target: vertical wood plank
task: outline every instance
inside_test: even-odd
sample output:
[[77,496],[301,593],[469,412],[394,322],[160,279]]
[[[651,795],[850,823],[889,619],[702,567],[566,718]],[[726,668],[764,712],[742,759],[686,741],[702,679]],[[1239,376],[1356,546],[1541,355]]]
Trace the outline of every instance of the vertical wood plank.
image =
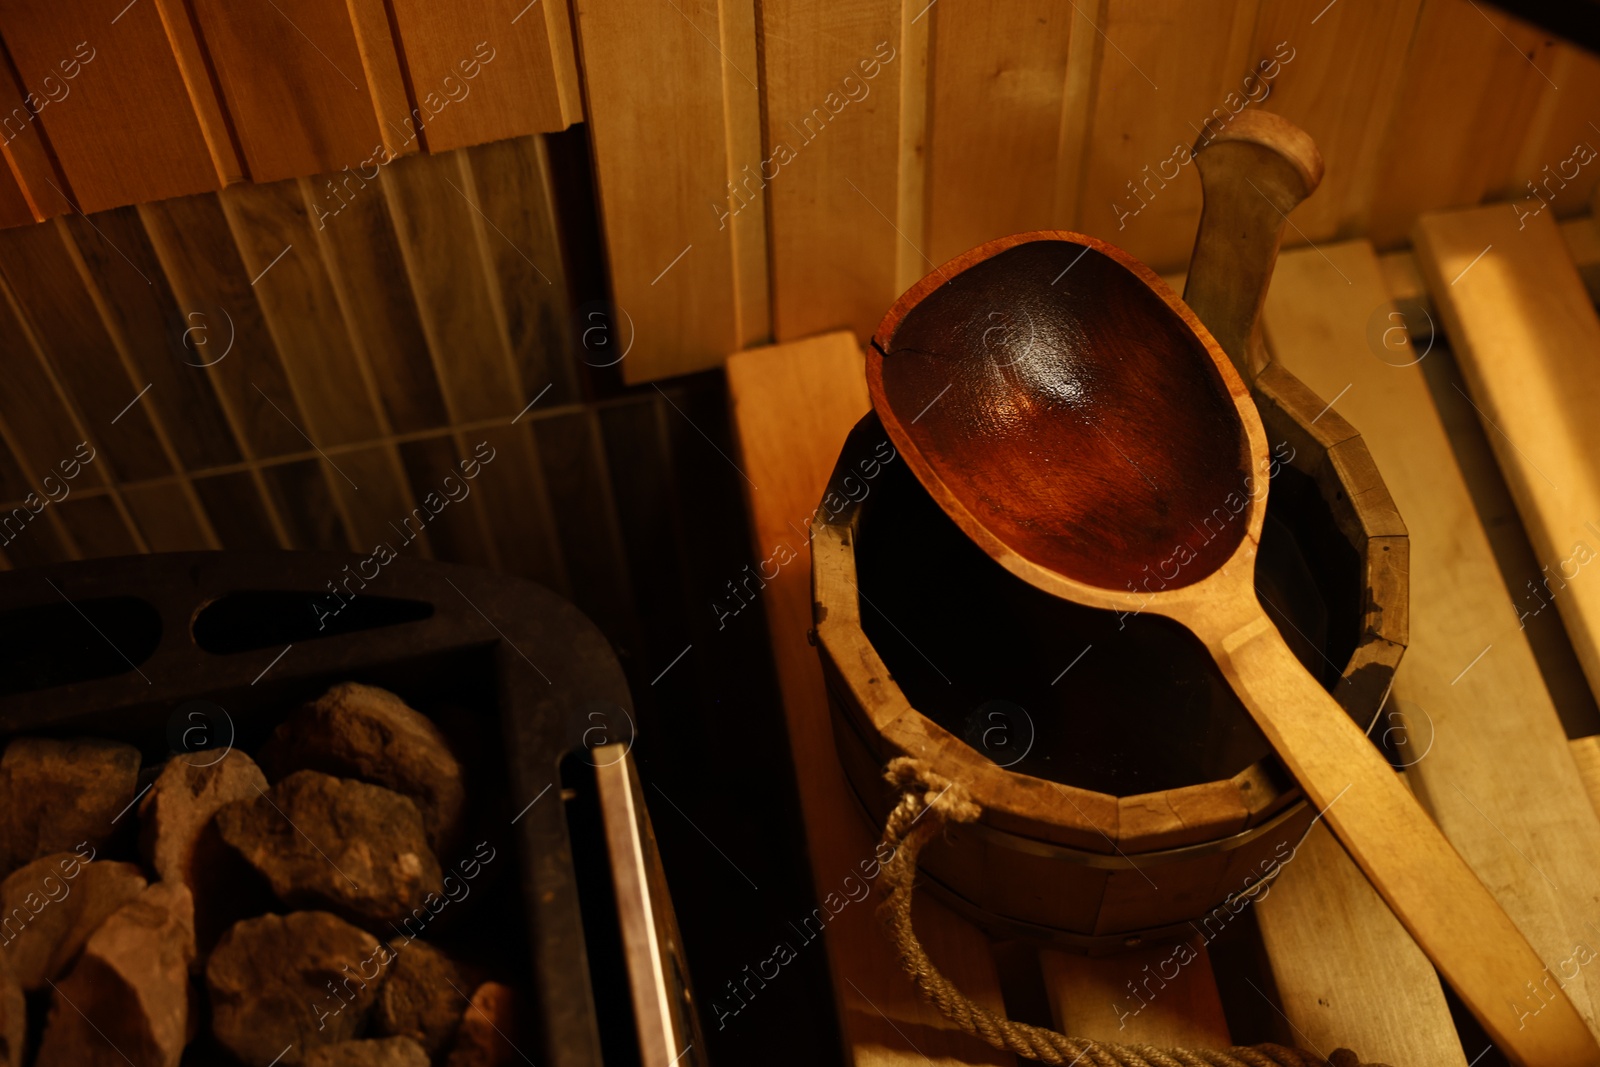
[[447,410],[455,423],[516,415],[514,405],[522,392],[513,374],[506,339],[498,319],[475,222],[475,209],[464,188],[457,152],[439,156],[418,156],[395,162],[384,169],[381,180],[400,239],[403,258],[422,324],[444,391]]
[[1425,0],[1409,51],[1393,117],[1370,193],[1371,212],[1355,223],[1380,249],[1403,243],[1416,217],[1426,209],[1473,204],[1510,184],[1517,152],[1540,96],[1556,90],[1548,78],[1556,43],[1541,32],[1471,0]]
[[317,218],[313,231],[350,330],[350,338],[369,368],[380,399],[383,419],[394,432],[409,433],[443,426],[448,421],[441,389],[409,283],[394,226],[383,191],[373,183],[363,190],[351,186],[332,215],[319,212],[317,203],[328,199],[325,179],[301,179],[302,192]]
[[69,184],[60,173],[48,147],[38,115],[46,106],[25,84],[2,40],[0,40],[0,151],[4,156],[12,183],[24,200],[33,219],[42,220],[70,208],[62,190]]
[[1088,141],[1089,152],[1082,181],[1079,225],[1084,232],[1113,242],[1160,271],[1181,269],[1188,261],[1202,204],[1199,179],[1182,163],[1210,117],[1242,106],[1245,79],[1259,59],[1250,49],[1256,11],[1255,0],[1208,0],[1198,5],[1177,0],[1112,0],[1098,29],[1106,43]]
[[637,645],[638,626],[631,601],[625,558],[618,529],[609,476],[593,410],[546,415],[531,421],[552,510],[561,520],[555,525],[573,601],[600,626],[614,645],[625,648]]
[[464,435],[463,441],[472,452],[482,443],[493,450],[494,461],[481,467],[480,476],[472,482],[472,493],[479,494],[488,534],[495,546],[502,571],[534,580],[558,590],[567,590],[567,580],[545,477],[536,452],[533,427],[525,420],[522,425],[478,429]]
[[236,246],[221,202],[211,194],[140,205],[137,209],[183,317],[184,363],[209,375],[245,456],[256,458],[304,451],[307,442],[294,427],[305,423],[251,285],[252,277]]
[[339,503],[330,491],[328,479],[344,477],[325,468],[324,462],[314,459],[264,466],[260,473],[269,498],[283,522],[288,538],[288,547],[303,550],[348,550],[358,547],[349,536],[347,525],[340,513]]
[[53,222],[9,231],[0,237],[0,267],[23,314],[24,323],[49,371],[59,380],[82,417],[85,430],[104,446],[98,462],[126,479],[152,478],[171,473],[171,464],[151,421],[150,409],[135,399],[148,382],[134,380],[108,334],[63,241],[62,232]]
[[[741,340],[732,234],[750,221],[736,208],[763,193],[762,160],[730,157],[726,86],[754,95],[757,71],[736,70],[738,81],[726,83],[719,48],[719,0],[685,0],[681,3],[624,7],[595,0],[576,0],[576,15],[589,111],[589,121],[613,300],[634,324],[641,345],[620,367],[627,382],[643,381],[716,366]],[[670,180],[662,180],[661,160],[672,160]]]
[[222,186],[247,179],[244,161],[229,117],[224,108],[219,84],[214,74],[210,56],[206,53],[191,6],[184,0],[154,0],[208,151],[214,171]]
[[1056,194],[1061,168],[1077,162],[1059,158],[1070,41],[1075,12],[1072,7],[1051,8],[1026,0],[983,3],[976,0],[944,0],[926,16],[932,22],[928,178],[928,254],[937,264],[987,240],[1028,230],[1070,227],[1071,220],[1057,214]]
[[[50,0],[14,0],[6,5],[4,38],[25,88],[44,103],[37,114],[71,187],[76,207],[85,212],[218,188],[220,182],[155,4],[125,5],[126,0],[90,0],[65,6]],[[66,199],[65,191],[46,188],[33,193],[55,204]]]
[[1544,93],[1504,189],[1495,194],[1517,203],[1519,216],[1551,210],[1560,218],[1586,211],[1587,201],[1600,186],[1600,166],[1592,165],[1600,148],[1600,109],[1594,105],[1600,98],[1600,58],[1558,41],[1548,74],[1561,91]]
[[924,273],[935,265],[915,238],[900,227],[903,99],[924,70],[926,56],[906,48],[907,36],[926,38],[926,19],[897,0],[874,0],[845,9],[815,0],[783,5],[762,5],[760,27],[766,91],[766,145],[773,161],[757,177],[773,174],[767,189],[771,248],[774,336],[781,341],[845,327],[865,339],[900,291],[900,260],[904,244]]
[[179,307],[134,207],[98,213],[92,220],[81,216],[67,216],[61,220],[90,296],[116,344],[134,370],[136,382],[149,382],[151,391],[139,402],[150,410],[181,465],[191,470],[234,463],[242,457],[208,374],[191,364],[202,361],[183,344],[189,324]]
[[[401,443],[400,452],[416,508],[407,516],[397,517],[403,538],[415,538],[419,530],[424,532],[436,558],[446,561],[491,567],[495,564],[477,506],[471,499],[452,501],[447,497],[444,479],[460,477],[459,461],[464,458],[452,436],[440,436]],[[404,549],[400,542],[393,542],[396,549]]]
[[[385,0],[346,0],[366,83],[378,121],[378,134],[390,157],[418,151],[421,141],[407,118],[414,119],[413,106],[389,14],[390,9]],[[387,157],[378,155],[370,158],[376,163]]]
[[1395,104],[1421,0],[1344,0],[1330,8],[1281,0],[1263,0],[1255,33],[1255,58],[1272,57],[1282,41],[1295,51],[1292,62],[1279,65],[1262,109],[1290,119],[1312,136],[1324,160],[1325,174],[1315,194],[1293,213],[1295,227],[1285,232],[1285,247],[1352,234],[1356,221],[1365,214],[1361,196],[1370,195],[1370,171],[1383,144]]
[[551,385],[540,404],[550,406],[580,399],[573,354],[572,317],[557,228],[548,165],[542,137],[529,137],[481,146],[468,153],[473,186],[469,191],[480,213],[490,277],[496,285],[514,365],[528,401]]
[[[349,517],[352,536],[358,551],[371,552],[381,543],[399,551],[404,541],[402,521],[418,505],[406,480],[397,449],[392,443],[341,452],[337,457],[340,469],[346,472],[359,490],[337,475],[329,482],[342,503],[342,512]],[[433,558],[425,531],[404,547],[411,553],[424,558]]]
[[553,38],[549,11],[555,0],[535,4],[524,0],[494,0],[465,7],[440,5],[421,0],[396,0],[393,9],[423,125],[423,137],[431,153],[533,133],[559,131],[580,117],[581,110],[558,65],[554,50],[571,47],[571,37]]
[[251,284],[306,423],[296,428],[318,446],[367,440],[379,435],[379,425],[366,376],[354,353],[333,287],[314,235],[308,208],[297,182],[289,181],[264,185],[243,185],[224,190],[220,197],[244,265],[254,279]]
[[346,5],[307,0],[281,0],[268,4],[236,4],[221,0],[192,1],[253,181],[262,182],[353,167],[381,152],[384,142],[367,82],[357,35]]
[[25,567],[80,558],[76,550],[67,537],[58,514],[48,507],[43,514],[29,518],[27,509],[15,506],[0,513],[0,544],[14,567]]
[[[71,470],[80,445],[89,440],[52,376],[47,373],[20,318],[14,295],[6,286],[0,297],[0,350],[11,354],[5,363],[6,383],[0,390],[0,423],[5,426],[9,449],[23,464],[30,488],[43,490],[42,477]],[[96,449],[94,462],[78,465],[74,483],[79,488],[105,485],[110,467]]]

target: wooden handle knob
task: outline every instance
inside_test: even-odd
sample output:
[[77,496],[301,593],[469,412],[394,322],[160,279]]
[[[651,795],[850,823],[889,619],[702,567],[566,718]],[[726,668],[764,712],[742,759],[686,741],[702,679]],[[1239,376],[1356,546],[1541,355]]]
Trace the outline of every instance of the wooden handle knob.
[[1183,296],[1249,384],[1268,360],[1260,335],[1259,320],[1288,213],[1315,190],[1323,174],[1322,158],[1310,136],[1286,118],[1251,108],[1240,113],[1219,131],[1204,132],[1193,150],[1204,193],[1204,205]]

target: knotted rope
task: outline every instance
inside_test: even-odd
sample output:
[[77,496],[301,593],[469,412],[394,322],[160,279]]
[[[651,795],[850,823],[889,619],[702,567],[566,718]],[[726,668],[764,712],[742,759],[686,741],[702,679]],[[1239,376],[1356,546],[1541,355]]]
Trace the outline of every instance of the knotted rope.
[[1337,1049],[1329,1059],[1295,1048],[1268,1044],[1221,1049],[1167,1049],[1145,1045],[1105,1043],[1070,1037],[1056,1031],[1007,1019],[973,1002],[934,966],[912,928],[911,907],[918,857],[923,847],[950,822],[965,823],[976,821],[982,811],[962,786],[936,773],[922,761],[903,757],[890,761],[885,777],[901,791],[901,799],[887,819],[882,841],[893,849],[893,858],[881,868],[880,882],[885,894],[877,915],[919,995],[963,1031],[1001,1050],[1060,1067],[1082,1062],[1093,1067],[1363,1067],[1349,1049]]

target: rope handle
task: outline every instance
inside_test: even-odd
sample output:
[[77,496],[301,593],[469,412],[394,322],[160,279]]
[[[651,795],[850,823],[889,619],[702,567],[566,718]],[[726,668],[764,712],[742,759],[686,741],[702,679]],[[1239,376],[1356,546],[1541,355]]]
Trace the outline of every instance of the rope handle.
[[975,822],[982,810],[961,785],[937,773],[920,760],[901,756],[889,763],[885,776],[902,794],[886,822],[882,841],[892,849],[892,858],[882,867],[879,880],[885,894],[876,914],[918,994],[963,1031],[1000,1050],[1059,1067],[1083,1062],[1094,1067],[1364,1067],[1352,1051],[1338,1048],[1328,1060],[1301,1049],[1268,1044],[1220,1049],[1159,1048],[1154,1046],[1095,1042],[1006,1018],[972,1001],[934,966],[913,929],[911,911],[918,857],[923,847],[949,823]]

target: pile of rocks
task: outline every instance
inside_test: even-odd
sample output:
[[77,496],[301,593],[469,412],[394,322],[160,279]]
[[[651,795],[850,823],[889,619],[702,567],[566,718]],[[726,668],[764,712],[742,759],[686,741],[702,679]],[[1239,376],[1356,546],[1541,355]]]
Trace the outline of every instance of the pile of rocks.
[[[515,993],[479,968],[457,960],[421,938],[495,855],[488,842],[466,847],[467,804],[462,769],[434,724],[388,691],[347,682],[290,714],[253,759],[239,750],[174,755],[141,792],[141,754],[130,745],[105,740],[21,738],[6,745],[0,765],[0,1067],[177,1067],[186,1047],[202,1035],[248,1067],[493,1067],[526,1061],[516,1033]],[[128,824],[137,799],[137,845]]]

